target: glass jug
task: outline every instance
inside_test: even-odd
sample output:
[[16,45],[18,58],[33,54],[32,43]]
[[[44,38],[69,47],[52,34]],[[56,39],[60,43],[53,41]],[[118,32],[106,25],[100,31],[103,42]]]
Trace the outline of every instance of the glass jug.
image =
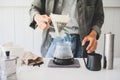
[[71,43],[69,42],[65,42],[61,43],[57,43],[54,55],[54,59],[53,62],[58,65],[69,65],[74,64],[74,60],[71,48]]
[[60,59],[68,59],[73,58],[73,56],[71,48],[71,43],[69,42],[64,42],[62,43],[57,43],[56,45],[55,54],[54,52],[54,57]]

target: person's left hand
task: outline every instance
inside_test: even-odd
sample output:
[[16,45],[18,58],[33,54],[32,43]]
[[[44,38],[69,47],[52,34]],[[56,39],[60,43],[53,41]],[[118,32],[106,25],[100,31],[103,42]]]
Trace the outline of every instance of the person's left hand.
[[96,40],[97,32],[94,30],[92,30],[90,34],[85,37],[82,42],[82,46],[84,46],[86,42],[90,42],[89,43],[86,49],[87,51],[87,53],[91,53],[96,50],[97,46],[97,38]]

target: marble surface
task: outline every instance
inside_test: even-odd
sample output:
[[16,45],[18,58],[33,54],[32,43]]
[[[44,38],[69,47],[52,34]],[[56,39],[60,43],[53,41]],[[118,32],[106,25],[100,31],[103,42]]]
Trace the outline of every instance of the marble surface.
[[79,80],[77,79],[82,80],[120,80],[120,75],[119,77],[120,71],[120,58],[116,58],[114,61],[114,69],[110,70],[104,69],[103,68],[99,71],[91,71],[87,69],[86,68],[82,59],[79,59],[79,60],[81,67],[79,68],[49,68],[48,65],[50,59],[44,59],[44,64],[39,67],[38,66],[32,67],[34,66],[21,65],[20,62],[18,63],[17,68],[17,79],[20,80],[27,80],[25,79],[32,80]]

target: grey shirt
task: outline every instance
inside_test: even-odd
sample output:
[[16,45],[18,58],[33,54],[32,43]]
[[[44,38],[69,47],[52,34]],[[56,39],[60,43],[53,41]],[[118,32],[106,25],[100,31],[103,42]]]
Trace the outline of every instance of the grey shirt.
[[77,4],[77,0],[68,0],[70,1],[64,0],[63,3],[63,5],[62,14],[67,15],[69,15],[70,19],[67,25],[66,26],[65,28],[64,26],[64,30],[69,33],[72,34],[78,34],[79,33],[79,29],[77,28],[79,28],[78,19],[78,10],[76,4]]

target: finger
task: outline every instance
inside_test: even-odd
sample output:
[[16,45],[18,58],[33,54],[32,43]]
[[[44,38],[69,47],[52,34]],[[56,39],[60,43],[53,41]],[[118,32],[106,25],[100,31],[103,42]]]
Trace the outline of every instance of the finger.
[[42,30],[45,30],[47,25],[44,23],[40,23],[39,26]]
[[51,27],[49,24],[50,23],[44,23],[44,29],[47,30]]
[[51,27],[47,25],[45,28],[45,30],[47,30]]
[[94,52],[97,48],[97,40],[95,43]]
[[44,22],[46,25],[45,29],[47,30],[48,29],[51,27],[49,23],[45,22]]
[[44,21],[49,22],[51,22],[51,18],[46,15],[43,15],[44,19]]
[[88,45],[86,49],[87,50],[88,50],[94,45],[94,41],[92,40],[90,40]]
[[82,46],[86,45],[84,44],[89,40],[87,39],[89,38],[85,37],[82,42]]
[[93,45],[88,49],[87,53],[91,53],[96,50],[97,46],[97,41],[94,41]]
[[51,20],[51,19],[52,18],[48,17],[48,21],[50,24]]

